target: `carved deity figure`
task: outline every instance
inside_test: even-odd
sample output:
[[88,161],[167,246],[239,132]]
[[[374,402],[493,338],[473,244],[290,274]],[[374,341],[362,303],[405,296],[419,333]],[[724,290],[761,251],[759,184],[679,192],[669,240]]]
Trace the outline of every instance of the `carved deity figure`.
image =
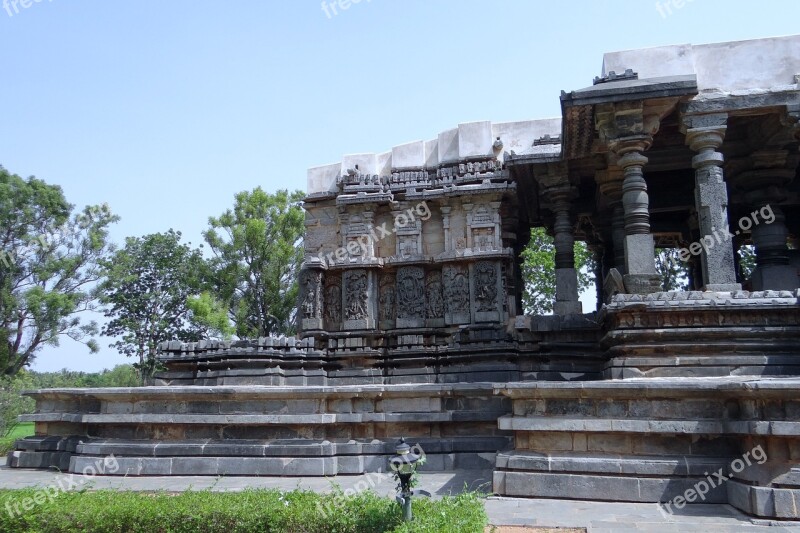
[[300,308],[303,318],[309,319],[316,318],[320,318],[321,312],[321,297],[320,290],[322,281],[322,277],[321,273],[312,271],[304,273],[303,298]]
[[380,308],[379,312],[381,321],[387,321],[394,320],[395,312],[395,286],[394,281],[390,275],[385,275],[381,278],[380,287],[380,291],[379,304]]
[[441,318],[444,314],[444,302],[442,292],[442,288],[441,273],[437,272],[429,273],[426,287],[427,305],[427,318]]
[[337,323],[341,321],[341,290],[340,286],[336,284],[333,284],[326,287],[325,296],[325,318],[332,323]]
[[353,271],[345,273],[345,300],[346,302],[345,315],[346,320],[363,320],[368,318],[367,299],[368,301],[368,285],[366,272],[360,271]]
[[460,266],[446,266],[443,271],[444,298],[444,302],[446,310],[451,313],[468,313],[470,309],[469,278],[467,268]]
[[397,314],[398,318],[424,318],[425,305],[424,282],[424,273],[422,267],[403,267],[398,270],[397,277]]
[[478,311],[482,312],[497,311],[497,273],[495,265],[489,262],[479,262],[476,267],[476,299],[478,307]]

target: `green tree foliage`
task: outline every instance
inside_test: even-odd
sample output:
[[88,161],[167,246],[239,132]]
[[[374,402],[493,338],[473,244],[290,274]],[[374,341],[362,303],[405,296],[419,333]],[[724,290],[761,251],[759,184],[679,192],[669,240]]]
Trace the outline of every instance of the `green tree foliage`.
[[17,417],[21,414],[33,412],[35,407],[35,403],[33,399],[21,395],[20,392],[27,389],[32,389],[36,388],[34,379],[30,373],[23,369],[14,376],[0,376],[0,438],[4,437],[10,433],[17,424]]
[[93,353],[98,349],[94,336],[99,332],[96,322],[81,323],[79,313],[96,308],[96,296],[93,290],[100,277],[99,262],[113,250],[108,241],[108,226],[119,219],[105,206],[91,206],[74,213],[74,206],[66,201],[61,188],[32,177],[25,180],[0,168],[0,336],[0,374],[13,376],[32,362],[37,352],[46,345],[57,346],[61,337],[66,336],[87,345]]
[[100,286],[101,302],[106,305],[105,314],[110,320],[103,328],[103,334],[118,337],[117,341],[110,345],[124,355],[136,357],[139,361],[133,365],[141,374],[143,381],[147,380],[156,369],[156,353],[159,343],[171,340],[194,341],[203,337],[207,329],[193,318],[188,300],[203,291],[207,265],[200,251],[180,242],[182,233],[171,230],[165,233],[155,233],[140,238],[128,237],[124,248],[119,250],[109,259],[102,262],[105,279]]
[[131,364],[116,365],[113,369],[106,369],[100,372],[84,372],[65,369],[55,372],[43,372],[31,371],[26,373],[31,383],[28,388],[36,389],[49,388],[86,388],[109,387],[134,387],[139,385],[139,377],[135,368]]
[[739,259],[739,267],[742,280],[747,280],[751,279],[753,271],[755,270],[756,264],[756,260],[755,247],[751,244],[740,246],[738,251]]
[[295,332],[297,279],[303,256],[304,212],[301,205],[304,192],[280,190],[273,195],[257,188],[236,194],[233,209],[209,220],[210,228],[204,235],[215,256],[212,262],[216,286],[215,293],[225,304],[239,338],[250,338],[275,334],[289,334]]
[[684,291],[689,289],[689,264],[680,259],[680,251],[676,248],[657,248],[655,258],[656,270],[661,278],[661,289],[666,292],[673,291]]
[[[542,315],[552,313],[556,294],[555,263],[555,248],[553,238],[547,234],[545,228],[532,228],[531,233],[531,239],[522,253],[522,274],[524,282],[523,305],[526,314],[535,315]],[[574,246],[575,258],[575,266],[578,271],[578,283],[579,293],[587,289],[594,283],[594,263],[591,257],[591,253],[584,242],[576,241]]]
[[211,336],[221,338],[226,340],[231,338],[235,331],[229,320],[227,306],[208,291],[205,291],[198,296],[189,298],[187,304],[196,322],[207,328],[207,333]]

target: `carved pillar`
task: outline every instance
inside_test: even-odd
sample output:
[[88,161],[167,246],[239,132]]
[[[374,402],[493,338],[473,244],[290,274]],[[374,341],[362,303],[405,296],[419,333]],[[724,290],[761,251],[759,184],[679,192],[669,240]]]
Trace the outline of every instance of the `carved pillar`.
[[616,268],[620,274],[625,274],[625,255],[624,251],[625,229],[624,211],[622,201],[623,172],[617,163],[617,157],[609,152],[607,168],[596,173],[595,177],[602,195],[608,199],[608,205],[611,210],[611,241],[613,248],[613,256],[604,260],[608,268]]
[[555,215],[554,232],[556,279],[556,300],[554,304],[554,313],[561,316],[582,313],[582,307],[579,300],[577,274],[574,259],[574,243],[573,226],[570,201],[576,196],[574,188],[567,186],[560,187],[548,189],[546,193],[550,198]]
[[452,209],[450,206],[442,205],[440,208],[442,214],[442,218],[444,237],[444,248],[445,252],[453,251],[454,247],[451,242],[450,225],[450,214]]
[[728,237],[728,201],[727,188],[722,172],[723,156],[717,149],[722,145],[726,129],[727,115],[708,116],[689,120],[691,126],[700,123],[701,127],[691,127],[686,130],[686,142],[697,155],[693,157],[692,164],[695,169],[695,202],[702,247],[701,256],[703,289],[713,291],[732,291],[741,290],[741,285],[737,283],[732,243]]
[[792,290],[798,288],[798,272],[796,267],[790,264],[788,244],[788,230],[785,224],[785,215],[780,208],[767,203],[758,209],[758,213],[764,213],[774,221],[770,224],[763,222],[753,226],[752,237],[756,252],[756,268],[753,274],[753,290]]
[[788,229],[785,223],[785,216],[778,204],[787,198],[786,185],[793,180],[800,157],[795,150],[791,153],[785,149],[765,149],[752,153],[747,162],[749,169],[736,176],[734,180],[735,186],[744,193],[744,198],[751,207],[747,213],[739,219],[737,233],[750,231],[756,252],[756,268],[752,275],[752,290],[794,290],[800,286],[797,268],[791,265],[787,241],[788,237]]
[[619,157],[618,164],[623,169],[622,202],[624,221],[625,287],[627,292],[644,294],[660,290],[660,279],[656,272],[654,239],[650,231],[649,208],[649,198],[642,168],[649,161],[642,153],[650,146],[652,138],[646,134],[615,139],[610,146]]

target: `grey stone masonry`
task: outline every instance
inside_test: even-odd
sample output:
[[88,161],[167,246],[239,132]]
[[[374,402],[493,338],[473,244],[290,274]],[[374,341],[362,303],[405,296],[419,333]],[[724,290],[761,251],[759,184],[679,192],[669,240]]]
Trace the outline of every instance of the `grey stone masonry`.
[[242,475],[323,476],[383,471],[399,437],[420,445],[428,458],[428,469],[437,470],[492,468],[497,451],[511,449],[510,435],[497,427],[496,419],[509,411],[509,401],[494,394],[491,384],[419,385],[313,387],[166,387],[90,389],[55,389],[26,393],[37,400],[37,412],[21,418],[36,423],[37,434],[56,433],[74,435],[70,439],[34,437],[18,441],[8,460],[11,467],[46,468],[53,466],[76,473],[95,463],[98,456],[115,455],[122,467],[109,475]]
[[572,498],[615,501],[676,503],[693,491],[696,499],[701,492],[703,503],[728,503],[748,513],[771,518],[800,518],[800,513],[792,503],[800,496],[800,477],[794,464],[800,450],[800,406],[796,394],[800,379],[722,378],[687,378],[637,379],[602,382],[566,383],[510,383],[499,387],[497,392],[513,399],[513,413],[500,419],[499,428],[515,431],[515,451],[499,453],[494,476],[494,492],[506,496],[548,498]]

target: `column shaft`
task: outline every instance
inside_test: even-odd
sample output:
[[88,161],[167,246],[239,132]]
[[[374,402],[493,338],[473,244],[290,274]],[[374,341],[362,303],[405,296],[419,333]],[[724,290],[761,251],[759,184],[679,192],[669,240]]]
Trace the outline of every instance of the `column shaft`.
[[741,289],[741,285],[736,282],[735,262],[733,256],[733,245],[728,235],[728,203],[727,188],[722,172],[723,155],[715,150],[721,146],[726,126],[690,128],[686,133],[687,141],[693,151],[699,152],[692,161],[695,172],[695,202],[701,239],[701,259],[703,283],[705,290],[716,291],[735,291]]

